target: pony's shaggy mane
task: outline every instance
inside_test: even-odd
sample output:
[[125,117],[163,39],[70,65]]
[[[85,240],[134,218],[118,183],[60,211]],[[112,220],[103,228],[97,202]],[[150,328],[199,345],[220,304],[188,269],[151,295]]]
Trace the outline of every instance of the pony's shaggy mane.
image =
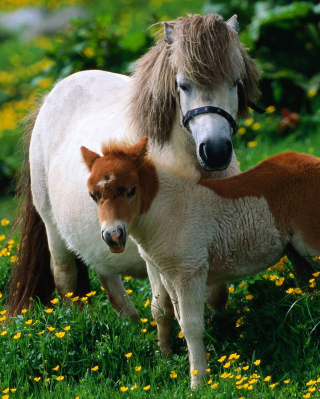
[[191,15],[168,22],[173,28],[173,43],[169,44],[164,37],[160,37],[152,48],[138,61],[133,76],[133,89],[129,104],[129,115],[136,131],[142,136],[148,136],[161,145],[169,140],[176,111],[177,101],[175,76],[179,69],[191,80],[201,86],[219,86],[225,82],[232,85],[238,77],[243,83],[238,87],[239,99],[238,117],[244,117],[248,115],[247,101],[256,101],[260,93],[258,86],[259,72],[255,64],[239,41],[237,33],[223,21],[221,17],[215,14],[202,15]]

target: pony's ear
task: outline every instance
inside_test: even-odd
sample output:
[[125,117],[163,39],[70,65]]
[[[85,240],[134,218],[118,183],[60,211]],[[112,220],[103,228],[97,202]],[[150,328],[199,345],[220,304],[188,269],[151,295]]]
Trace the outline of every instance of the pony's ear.
[[162,22],[162,23],[164,30],[165,38],[168,43],[171,44],[174,42],[173,32],[174,30],[173,26],[165,22]]
[[128,153],[134,161],[138,168],[141,164],[142,164],[148,151],[148,137],[145,136],[140,139],[138,143],[129,148]]
[[81,152],[83,160],[87,167],[90,172],[96,160],[100,158],[100,155],[95,152],[92,151],[83,146],[81,148]]
[[239,31],[239,27],[237,19],[237,15],[236,14],[234,15],[227,21],[227,25],[233,29],[238,35]]

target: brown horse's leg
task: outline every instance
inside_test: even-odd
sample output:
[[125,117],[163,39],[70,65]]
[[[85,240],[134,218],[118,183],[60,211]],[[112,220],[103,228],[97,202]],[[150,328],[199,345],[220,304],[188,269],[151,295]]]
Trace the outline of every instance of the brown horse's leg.
[[226,283],[221,283],[217,284],[213,284],[209,286],[208,285],[207,294],[207,301],[213,312],[217,312],[221,311],[225,308],[229,295],[229,291],[228,284]]
[[286,251],[288,258],[293,266],[294,273],[297,281],[298,286],[305,286],[309,285],[309,280],[313,278],[312,274],[316,271],[315,269],[307,258],[303,257],[289,244]]
[[97,274],[102,284],[108,295],[108,298],[111,304],[122,318],[130,318],[134,320],[138,319],[139,314],[133,305],[130,298],[126,292],[120,277],[119,275],[105,275]]

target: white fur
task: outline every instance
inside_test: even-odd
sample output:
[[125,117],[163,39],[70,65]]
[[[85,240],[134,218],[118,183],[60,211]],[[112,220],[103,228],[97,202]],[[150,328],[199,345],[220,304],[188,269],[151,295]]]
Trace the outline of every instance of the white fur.
[[[46,98],[37,118],[31,139],[30,152],[31,184],[34,204],[45,224],[52,258],[51,264],[56,284],[62,294],[75,290],[77,283],[76,279],[77,275],[73,254],[80,256],[87,265],[91,265],[103,281],[109,295],[117,299],[112,303],[123,316],[136,316],[136,311],[128,299],[129,306],[122,310],[125,291],[119,277],[120,273],[139,277],[145,273],[145,264],[139,255],[135,244],[129,238],[125,252],[121,254],[111,254],[101,238],[96,205],[88,195],[86,184],[89,174],[81,158],[80,147],[85,146],[96,152],[100,152],[102,144],[111,140],[122,140],[135,143],[140,132],[131,131],[129,122],[126,115],[126,105],[130,94],[131,78],[116,74],[99,71],[87,71],[74,74],[58,83]],[[191,135],[180,126],[181,116],[178,109],[171,139],[161,150],[151,142],[151,155],[160,153],[163,164],[169,164],[186,175],[199,174],[221,177],[238,173],[239,169],[235,156],[226,172],[208,173],[202,172],[196,157],[195,144]],[[114,283],[108,285],[108,278]]]
[[[211,289],[208,296],[209,301],[215,291],[219,299],[219,291],[226,289],[227,282],[258,273],[275,263],[282,255],[287,242],[276,227],[274,219],[264,198],[246,197],[235,200],[220,197],[208,189],[170,174],[159,164],[157,168],[160,182],[160,190],[148,213],[138,218],[131,231],[132,236],[137,243],[142,257],[146,260],[153,293],[152,308],[153,314],[158,324],[159,344],[164,353],[170,353],[170,322],[173,316],[172,304],[188,346],[190,363],[190,371],[199,370],[196,375],[191,374],[191,386],[197,385],[206,374],[205,350],[203,344],[204,322],[204,306],[206,290]],[[214,303],[209,304],[214,307]]]

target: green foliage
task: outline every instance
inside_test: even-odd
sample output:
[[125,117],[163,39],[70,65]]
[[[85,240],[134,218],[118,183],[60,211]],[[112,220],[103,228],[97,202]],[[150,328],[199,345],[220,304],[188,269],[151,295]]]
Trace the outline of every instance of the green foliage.
[[219,12],[227,18],[234,13],[239,15],[241,41],[249,47],[252,55],[258,62],[262,71],[263,80],[261,84],[263,95],[263,101],[265,105],[275,104],[279,107],[285,107],[296,112],[309,113],[315,112],[308,96],[310,90],[320,90],[320,78],[318,66],[320,61],[320,24],[319,20],[320,6],[317,1],[278,1],[270,0],[266,1],[240,2],[236,1],[216,3],[211,4],[206,7],[206,11]]

